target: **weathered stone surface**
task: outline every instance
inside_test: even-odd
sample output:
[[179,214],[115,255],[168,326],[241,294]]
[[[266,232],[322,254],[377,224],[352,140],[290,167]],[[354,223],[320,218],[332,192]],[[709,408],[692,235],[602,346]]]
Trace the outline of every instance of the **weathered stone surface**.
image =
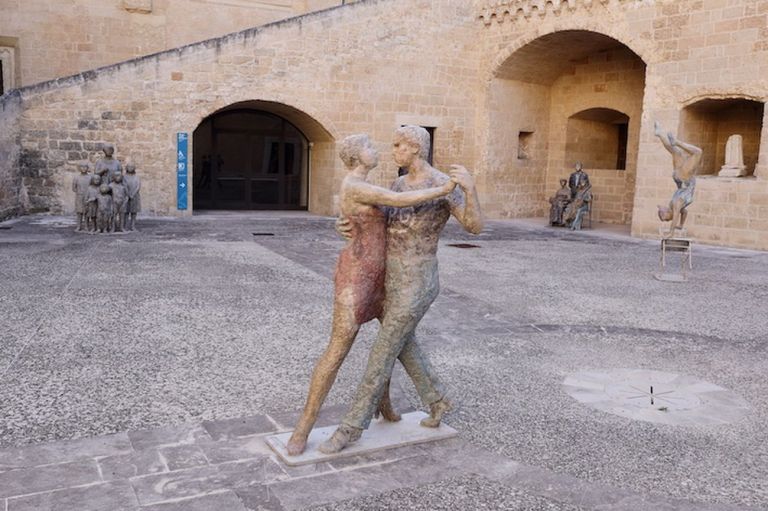
[[162,457],[171,471],[190,468],[207,465],[209,461],[198,445],[181,445],[161,448],[160,453]]
[[4,472],[0,472],[0,497],[7,497],[23,495],[74,486],[91,484],[101,481],[95,460],[69,463],[11,470]]
[[231,419],[226,419],[211,421],[204,421],[202,425],[208,433],[212,439],[216,441],[220,440],[272,432],[275,431],[275,425],[264,415]]
[[237,438],[230,440],[222,440],[215,442],[206,442],[198,445],[212,464],[243,460],[264,458],[270,456],[272,452],[267,445],[264,436],[255,436],[253,437]]
[[142,511],[247,511],[260,508],[247,508],[237,494],[231,491],[222,491],[216,493],[182,500],[174,502],[164,503],[147,506],[141,508]]
[[8,511],[131,511],[138,507],[138,502],[131,486],[127,481],[105,483],[85,487],[73,488],[8,499]]
[[200,424],[182,424],[182,425],[136,431],[129,431],[128,436],[135,450],[142,450],[155,447],[159,447],[180,444],[189,444],[198,442],[212,440]]
[[172,473],[153,475],[130,479],[142,506],[171,500],[199,496],[219,490],[243,488],[260,485],[275,479],[282,473],[278,467],[268,459],[260,459],[177,471]]
[[51,443],[43,443],[35,445],[0,450],[0,470],[51,464],[88,459],[103,456],[121,455],[132,451],[132,447],[126,433],[118,433],[120,434]]
[[149,450],[137,451],[122,455],[99,458],[98,461],[102,476],[105,481],[120,479],[124,479],[166,471],[166,467],[161,459],[158,451],[153,449],[147,449]]

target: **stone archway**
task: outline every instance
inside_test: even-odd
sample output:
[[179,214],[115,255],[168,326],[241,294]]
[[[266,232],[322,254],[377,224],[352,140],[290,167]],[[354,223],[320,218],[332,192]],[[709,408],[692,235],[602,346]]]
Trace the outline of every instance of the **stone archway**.
[[328,205],[322,204],[321,190],[331,185],[333,169],[321,169],[317,173],[318,162],[328,162],[327,154],[333,152],[334,138],[320,123],[306,113],[281,103],[254,100],[235,103],[216,111],[202,120],[193,134],[193,157],[191,185],[194,209],[239,210],[308,210],[323,211],[328,209]]
[[543,216],[547,207],[546,198],[556,190],[560,178],[568,176],[575,162],[567,154],[576,152],[573,147],[569,148],[569,119],[573,125],[573,115],[584,117],[583,129],[592,116],[595,122],[603,121],[600,113],[613,112],[622,113],[621,123],[626,125],[625,132],[616,133],[624,138],[626,158],[604,168],[586,169],[592,179],[595,196],[595,220],[623,224],[631,223],[645,80],[646,63],[625,44],[607,35],[587,30],[563,30],[544,35],[527,42],[500,60],[490,81],[488,97],[488,181],[500,184],[493,187],[491,200],[500,210],[491,213],[506,217]]

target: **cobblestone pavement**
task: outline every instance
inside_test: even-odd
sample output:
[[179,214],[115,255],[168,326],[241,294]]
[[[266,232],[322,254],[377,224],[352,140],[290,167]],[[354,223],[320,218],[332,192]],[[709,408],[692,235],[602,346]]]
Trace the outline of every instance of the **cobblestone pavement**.
[[[69,219],[34,215],[0,225],[0,510],[228,510],[331,509],[710,510],[768,508],[768,451],[766,447],[766,313],[768,254],[696,246],[692,281],[682,285],[654,281],[658,244],[599,231],[576,233],[545,229],[523,221],[492,222],[480,237],[467,236],[450,223],[440,249],[442,293],[418,331],[457,408],[446,421],[461,432],[461,438],[296,468],[281,465],[262,442],[265,435],[290,428],[297,415],[314,358],[323,350],[329,325],[332,266],[341,243],[332,231],[333,220],[307,214],[206,214],[183,220],[145,219],[140,233],[118,236],[75,235]],[[753,406],[747,417],[731,425],[686,427],[652,424],[596,411],[575,401],[562,390],[563,378],[582,369],[649,368],[693,375],[735,391]],[[360,375],[376,326],[365,326],[340,375],[318,425],[335,425]],[[419,407],[405,375],[397,369],[392,390],[399,410]],[[478,248],[453,247],[468,242]]]

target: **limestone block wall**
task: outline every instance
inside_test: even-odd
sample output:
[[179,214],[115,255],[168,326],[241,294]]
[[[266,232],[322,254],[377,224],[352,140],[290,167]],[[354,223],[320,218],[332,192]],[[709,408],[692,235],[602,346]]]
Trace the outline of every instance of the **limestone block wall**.
[[435,164],[444,167],[454,162],[471,166],[474,161],[473,100],[477,65],[472,10],[461,1],[452,2],[449,10],[414,12],[410,0],[371,0],[317,13],[75,76],[22,89],[24,111],[20,121],[22,158],[30,156],[28,187],[30,204],[56,212],[72,211],[68,189],[78,161],[96,159],[102,143],[116,144],[118,158],[135,162],[143,179],[143,206],[150,214],[190,214],[176,210],[175,138],[178,131],[192,134],[204,117],[233,104],[256,101],[299,126],[312,143],[310,211],[323,214],[333,214],[334,198],[343,170],[336,154],[336,141],[350,133],[369,132],[385,155],[373,179],[387,185],[397,173],[389,155],[393,130],[402,124],[413,123],[436,128]]
[[222,0],[79,0],[61,1],[39,0],[4,0],[1,5],[0,28],[0,46],[9,45],[16,48],[16,85],[23,86],[77,73],[136,57],[219,36],[288,17],[340,4],[341,0],[240,0],[233,2]]
[[[588,31],[609,36],[632,50],[647,66],[639,119],[628,131],[637,141],[634,185],[629,170],[620,174],[627,182],[622,183],[617,175],[602,175],[601,171],[592,171],[593,181],[608,179],[609,193],[624,193],[622,221],[631,220],[633,236],[658,237],[659,222],[655,205],[667,203],[674,190],[671,174],[671,158],[653,135],[653,121],[658,120],[668,129],[675,131],[680,127],[685,107],[707,98],[724,99],[740,98],[765,103],[768,87],[768,3],[756,0],[681,0],[673,2],[630,0],[573,0],[558,2],[531,0],[505,0],[500,2],[479,1],[476,7],[476,22],[486,30],[481,38],[484,58],[480,71],[489,83],[508,59],[527,44],[554,33],[573,30]],[[755,175],[753,179],[708,178],[699,179],[696,201],[691,207],[687,226],[690,235],[700,241],[731,246],[768,249],[768,233],[765,229],[768,212],[763,203],[768,189],[768,147],[765,128],[761,128]],[[555,140],[550,140],[548,173],[545,196],[554,191],[558,179],[567,169],[556,160],[564,151],[557,149]],[[477,128],[479,146],[485,147],[492,138],[494,126],[480,115]],[[550,138],[566,132],[552,125]],[[484,91],[485,102],[494,94],[492,85]],[[560,105],[563,98],[556,98],[553,86],[552,105]],[[605,191],[596,190],[599,206]],[[547,58],[542,58],[536,64],[546,66]],[[716,149],[710,159],[720,160]]]
[[[491,127],[480,161],[485,188],[483,207],[487,214],[493,217],[522,217],[544,215],[543,199],[549,147],[549,114],[551,95],[549,87],[514,80],[496,79],[491,83],[487,113],[488,123]],[[520,132],[530,133],[526,158],[519,158]]]
[[[656,44],[655,62],[648,69],[645,109],[641,138],[637,190],[633,213],[632,233],[636,236],[657,237],[659,223],[654,206],[668,202],[675,188],[671,178],[671,157],[652,134],[653,120],[659,120],[665,128],[674,130],[686,126],[686,107],[707,99],[742,99],[765,103],[768,89],[768,31],[768,3],[760,1],[723,2],[705,0],[700,2],[684,1],[657,6],[647,30]],[[759,136],[759,149],[754,178],[698,178],[695,203],[689,209],[688,233],[695,239],[728,246],[768,249],[767,210],[764,203],[768,193],[768,134],[763,127]],[[721,165],[716,147],[708,151],[705,169]],[[763,116],[762,127],[767,126]]]
[[21,103],[18,95],[7,95],[0,98],[0,149],[0,221],[19,214],[23,211],[23,198],[19,160],[19,119],[21,112]]
[[[546,187],[546,197],[553,195],[559,186],[559,179],[568,176],[573,170],[574,161],[566,160],[567,148],[568,121],[571,116],[587,109],[606,108],[620,112],[629,117],[626,169],[617,170],[614,150],[596,165],[585,162],[585,171],[590,175],[595,201],[593,207],[593,219],[602,222],[620,224],[630,224],[634,197],[637,155],[645,84],[645,65],[631,50],[624,48],[595,53],[584,62],[575,66],[572,74],[563,75],[552,84],[551,136]],[[583,144],[594,144],[596,140],[586,140]]]

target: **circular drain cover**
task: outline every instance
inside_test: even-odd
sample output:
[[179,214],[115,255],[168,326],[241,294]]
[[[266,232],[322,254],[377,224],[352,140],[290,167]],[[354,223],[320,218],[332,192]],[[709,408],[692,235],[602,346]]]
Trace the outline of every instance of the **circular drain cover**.
[[660,371],[641,369],[611,369],[584,371],[568,376],[563,383],[565,391],[575,399],[595,409],[633,419],[672,425],[720,425],[738,421],[750,411],[750,405],[738,395],[722,387],[690,376]]

